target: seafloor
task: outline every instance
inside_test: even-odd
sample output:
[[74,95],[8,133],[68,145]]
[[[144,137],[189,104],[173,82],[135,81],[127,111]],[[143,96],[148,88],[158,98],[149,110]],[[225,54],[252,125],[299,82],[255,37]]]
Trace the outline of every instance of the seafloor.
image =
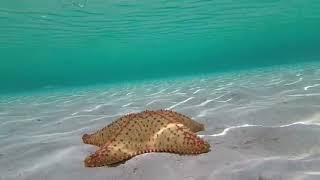
[[[320,179],[320,63],[315,63],[264,68],[245,71],[206,75],[201,76],[114,86],[95,86],[84,88],[73,88],[57,90],[46,89],[42,92],[20,94],[11,96],[7,95],[0,98],[0,180],[20,180],[24,179],[33,180],[103,180],[168,180],[172,179],[201,180],[222,180],[226,179],[245,180],[285,180]],[[124,114],[149,109],[159,109],[161,108],[172,109],[185,114],[205,124],[207,130],[200,133],[212,146],[211,152],[197,156],[185,156],[163,153],[155,153],[140,155],[116,167],[84,168],[83,159],[90,153],[95,151],[95,147],[83,144],[81,140],[82,134],[95,131]]]

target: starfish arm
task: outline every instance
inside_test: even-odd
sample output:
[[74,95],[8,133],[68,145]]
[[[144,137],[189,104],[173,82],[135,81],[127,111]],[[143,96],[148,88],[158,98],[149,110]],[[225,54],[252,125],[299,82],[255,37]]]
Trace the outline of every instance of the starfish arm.
[[89,144],[101,147],[114,137],[121,129],[124,123],[127,123],[125,122],[129,121],[129,116],[125,116],[121,118],[120,118],[117,120],[108,125],[102,129],[92,134],[84,134],[82,137],[82,139],[85,144]]
[[180,113],[174,111],[168,110],[159,110],[154,112],[158,113],[163,116],[171,119],[172,122],[180,123],[189,128],[191,131],[196,133],[197,132],[206,130],[204,129],[204,125],[195,121],[192,119]]
[[121,162],[128,159],[133,156],[131,152],[127,152],[125,151],[127,150],[112,146],[115,144],[107,144],[103,146],[93,154],[87,157],[84,162],[86,167],[93,167],[110,166],[117,163]]
[[89,144],[94,145],[100,147],[109,139],[111,134],[107,132],[103,132],[99,131],[98,132],[91,134],[84,134],[82,137],[82,139],[85,144]]
[[205,153],[210,151],[210,145],[202,139],[199,137],[188,128],[182,124],[176,123],[170,123],[163,128],[154,135],[155,139],[153,143],[153,149],[155,149],[155,151],[166,152],[170,152],[180,154],[196,154]]

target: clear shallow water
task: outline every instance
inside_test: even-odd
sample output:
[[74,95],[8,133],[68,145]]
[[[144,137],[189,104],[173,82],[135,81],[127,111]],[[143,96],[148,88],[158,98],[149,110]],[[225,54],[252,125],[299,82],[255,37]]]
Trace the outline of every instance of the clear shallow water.
[[[217,179],[238,179],[242,180],[279,179],[320,179],[320,70],[319,58],[320,36],[320,0],[298,1],[259,1],[249,0],[199,1],[195,0],[169,1],[52,0],[48,1],[32,0],[27,1],[1,0],[0,5],[0,180],[77,179],[119,179],[123,180],[146,179],[192,179],[196,180]],[[95,131],[115,119],[127,113],[160,108],[174,109],[206,124],[207,130],[198,135],[208,140],[213,147],[210,153],[192,157],[169,154],[146,154],[135,158],[116,168],[84,168],[83,159],[96,149],[81,142],[81,134]],[[265,67],[265,65],[290,64],[285,66]]]
[[22,91],[46,87],[82,85],[164,77],[168,77],[200,73],[221,71],[285,63],[299,62],[319,59],[320,35],[320,2],[316,0],[300,1],[284,0],[280,1],[270,0],[261,2],[256,0],[222,1],[207,1],[187,0],[171,2],[166,0],[154,1],[131,1],[123,0],[119,1],[101,0],[54,0],[48,1],[32,0],[24,2],[16,0],[1,0],[0,5],[0,57],[1,61],[0,72],[1,92]]
[[[22,94],[14,96],[2,96],[0,100],[0,178],[5,180],[16,179],[122,179],[230,179],[256,180],[260,178],[277,180],[290,179],[320,179],[320,63],[306,63],[296,65],[280,66],[224,73],[131,84],[126,84],[115,86],[94,86],[83,88],[74,88]],[[84,168],[83,160],[90,152],[94,152],[96,148],[81,143],[81,134],[95,131],[118,117],[127,113],[160,108],[173,109],[189,116],[205,124],[207,130],[198,134],[210,142],[213,147],[211,152],[197,156],[180,156],[171,154],[157,153],[141,155],[115,168]]]

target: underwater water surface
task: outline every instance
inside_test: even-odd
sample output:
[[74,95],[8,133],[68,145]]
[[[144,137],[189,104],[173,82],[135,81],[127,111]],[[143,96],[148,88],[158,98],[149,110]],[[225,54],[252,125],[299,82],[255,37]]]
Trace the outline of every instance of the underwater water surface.
[[320,42],[320,2],[316,0],[303,1],[299,0],[273,0],[261,1],[253,0],[225,1],[209,0],[150,1],[122,0],[118,1],[110,0],[54,0],[48,1],[32,0],[28,1],[8,0],[1,0],[0,5],[0,57],[1,61],[0,72],[1,91],[6,92],[21,91],[46,87],[85,85],[100,83],[126,82],[131,80],[150,79],[230,70],[268,65],[309,61],[318,61]]
[[[188,0],[168,1],[140,0],[30,0],[26,1],[10,0],[0,0],[0,180],[102,180],[156,180],[160,179],[177,180],[316,180],[320,178],[320,0],[237,0]],[[85,168],[83,162],[86,156],[96,151],[95,147],[83,143],[81,138],[84,133],[94,132],[125,114],[147,110],[168,109],[180,112],[204,124],[207,129],[197,135],[208,141],[212,148],[211,152],[194,156],[183,156],[165,153],[150,153],[135,157],[117,167]]]

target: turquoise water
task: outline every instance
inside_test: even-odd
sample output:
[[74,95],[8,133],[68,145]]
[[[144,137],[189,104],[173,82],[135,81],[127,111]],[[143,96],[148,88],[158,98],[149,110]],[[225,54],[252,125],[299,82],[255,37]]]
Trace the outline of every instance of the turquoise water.
[[[320,180],[320,172],[320,0],[220,0],[179,0],[175,1],[159,0],[116,0],[0,0],[0,180],[102,180],[139,180],[144,179],[167,180],[228,180],[232,179],[247,180],[267,179],[271,180]],[[181,156],[165,153],[150,153],[138,156],[114,168],[85,168],[83,162],[86,156],[96,151],[95,147],[83,144],[81,138],[83,134],[94,132],[126,114],[147,110],[170,109],[184,114],[205,125],[206,130],[197,134],[213,147],[209,153],[193,156]]]
[[278,64],[311,61],[319,61],[320,34],[320,1],[316,0],[289,0],[277,1],[273,0],[263,1],[246,0],[232,1],[200,1],[192,0],[170,1],[140,1],[80,0],[57,0],[47,1],[33,0],[29,1],[3,0],[0,3],[0,57],[1,61],[0,72],[1,92],[10,92],[23,91],[48,87],[60,87],[103,83],[126,82],[145,79],[164,78],[202,73],[232,70]]

